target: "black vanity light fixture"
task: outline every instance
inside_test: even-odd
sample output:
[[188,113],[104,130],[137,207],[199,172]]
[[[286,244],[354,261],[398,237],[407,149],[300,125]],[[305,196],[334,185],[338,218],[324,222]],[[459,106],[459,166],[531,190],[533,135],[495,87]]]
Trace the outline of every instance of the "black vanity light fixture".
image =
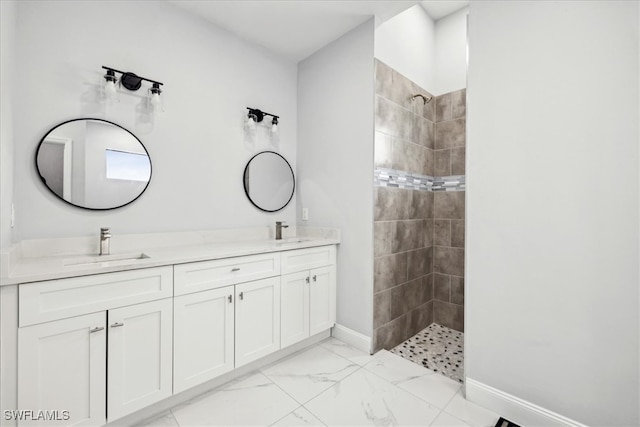
[[249,125],[252,126],[257,123],[262,122],[265,116],[271,116],[272,118],[271,124],[273,125],[271,129],[273,133],[277,132],[279,121],[279,116],[270,113],[264,112],[256,108],[246,107],[249,111],[247,115],[247,120]]
[[149,90],[149,96],[148,96],[150,105],[157,109],[161,108],[161,100],[160,95],[162,91],[160,87],[163,83],[154,80],[139,76],[131,72],[124,72],[110,67],[102,66],[102,68],[106,70],[106,74],[104,75],[105,83],[105,92],[108,97],[113,97],[116,92],[116,82],[118,81],[115,73],[119,73],[121,76],[119,81],[121,85],[130,91],[136,91],[140,89],[143,81],[149,82],[153,85]]

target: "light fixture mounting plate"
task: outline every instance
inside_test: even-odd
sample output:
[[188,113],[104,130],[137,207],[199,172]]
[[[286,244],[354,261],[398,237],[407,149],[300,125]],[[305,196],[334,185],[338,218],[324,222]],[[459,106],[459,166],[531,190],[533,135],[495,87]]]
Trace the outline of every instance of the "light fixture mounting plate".
[[126,72],[122,74],[121,81],[122,86],[131,91],[136,91],[141,88],[141,83],[143,79],[139,77],[135,74],[130,72]]

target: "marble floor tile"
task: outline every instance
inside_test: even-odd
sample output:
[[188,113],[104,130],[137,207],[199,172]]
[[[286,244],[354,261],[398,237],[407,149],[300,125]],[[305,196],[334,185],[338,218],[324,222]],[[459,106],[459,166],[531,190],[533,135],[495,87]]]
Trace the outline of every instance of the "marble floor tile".
[[469,424],[464,423],[463,421],[450,415],[445,412],[441,412],[438,416],[432,423],[429,427],[470,427]]
[[262,373],[256,372],[186,403],[172,410],[179,427],[196,426],[263,426],[268,425],[280,419],[299,407],[298,403],[284,392],[264,375]]
[[302,406],[297,409],[272,425],[272,427],[293,427],[316,426],[326,426],[321,421],[316,418],[313,414],[303,407]]
[[360,366],[348,360],[321,346],[317,346],[294,355],[262,370],[267,377],[300,403],[303,404],[356,370],[360,368]]
[[444,409],[445,412],[461,420],[474,427],[482,427],[495,426],[495,425],[500,417],[496,414],[478,405],[464,399],[460,390]]
[[365,369],[360,369],[310,401],[305,406],[323,422],[330,426],[428,426],[438,415],[440,410],[421,400],[409,393],[373,374]]
[[390,382],[396,384],[401,383],[427,375],[432,375],[434,372],[419,365],[400,357],[385,350],[380,350],[373,358],[370,362],[365,365],[365,369]]
[[330,338],[322,342],[321,346],[351,361],[352,362],[362,366],[369,362],[374,357],[367,352],[362,351],[334,338]]
[[176,420],[171,411],[166,412],[148,420],[146,420],[141,423],[136,425],[136,427],[180,427]]
[[430,403],[439,408],[444,408],[462,387],[460,383],[442,375],[435,374],[433,375],[427,375],[406,381],[397,383],[399,387]]

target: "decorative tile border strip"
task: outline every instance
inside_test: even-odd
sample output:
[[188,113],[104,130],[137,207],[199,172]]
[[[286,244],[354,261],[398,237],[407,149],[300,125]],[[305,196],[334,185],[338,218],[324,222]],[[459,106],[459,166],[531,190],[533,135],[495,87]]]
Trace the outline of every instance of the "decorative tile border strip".
[[374,185],[381,187],[391,187],[418,190],[421,191],[465,191],[465,175],[449,176],[429,176],[414,174],[409,172],[383,168],[376,168],[374,171]]

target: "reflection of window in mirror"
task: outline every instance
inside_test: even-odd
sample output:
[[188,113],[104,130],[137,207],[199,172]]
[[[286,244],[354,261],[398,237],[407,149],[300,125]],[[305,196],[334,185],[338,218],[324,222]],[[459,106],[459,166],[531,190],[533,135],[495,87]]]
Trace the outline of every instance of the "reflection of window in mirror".
[[116,180],[140,181],[145,182],[149,180],[151,172],[149,159],[147,155],[143,154],[121,151],[105,149],[106,161],[106,178]]

